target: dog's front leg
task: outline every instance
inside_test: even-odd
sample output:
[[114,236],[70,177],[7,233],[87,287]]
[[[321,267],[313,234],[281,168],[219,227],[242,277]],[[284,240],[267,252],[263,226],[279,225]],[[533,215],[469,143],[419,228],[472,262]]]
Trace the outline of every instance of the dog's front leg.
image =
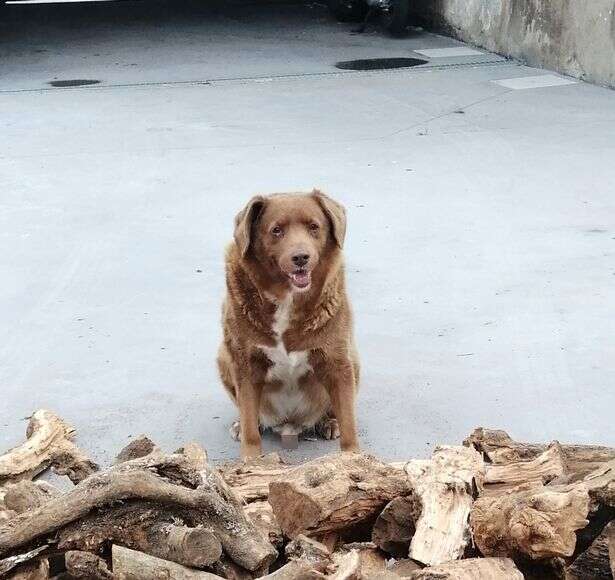
[[359,447],[356,421],[355,404],[355,397],[356,393],[354,372],[350,360],[324,362],[323,383],[328,390],[334,413],[339,425],[340,435],[340,444],[342,451],[358,451]]
[[244,459],[260,456],[262,454],[261,447],[261,437],[259,429],[259,421],[260,399],[262,391],[262,385],[257,382],[255,383],[247,370],[248,365],[237,365],[234,370],[236,390],[236,398],[239,409],[240,421],[240,434],[241,456]]

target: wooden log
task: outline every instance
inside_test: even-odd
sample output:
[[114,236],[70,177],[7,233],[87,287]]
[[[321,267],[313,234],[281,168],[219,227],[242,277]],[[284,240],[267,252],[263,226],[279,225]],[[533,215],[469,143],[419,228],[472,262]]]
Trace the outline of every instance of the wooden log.
[[404,469],[422,504],[422,511],[410,544],[409,557],[425,565],[435,565],[457,559],[462,557],[471,540],[469,517],[474,497],[482,487],[484,475],[484,464],[481,455],[473,449],[465,447],[439,447],[434,452],[431,460],[419,460],[408,462]]
[[421,515],[422,507],[420,499],[412,494],[408,496],[395,498],[388,504],[375,521],[372,532],[372,540],[379,548],[397,558],[407,557],[411,541],[416,529],[416,524]]
[[262,501],[267,500],[269,493],[269,484],[291,468],[284,462],[277,453],[272,453],[262,457],[251,459],[244,462],[234,462],[219,467],[219,471],[226,482],[245,502]]
[[69,551],[65,553],[65,563],[66,569],[72,578],[90,580],[112,580],[113,576],[106,563],[103,559],[89,552],[77,551]]
[[372,542],[356,542],[343,545],[336,554],[336,557],[352,552],[357,552],[359,559],[359,568],[361,578],[377,577],[384,574],[387,570],[387,562],[386,555]]
[[31,560],[39,556],[49,548],[46,544],[24,553],[19,554],[0,560],[0,578],[2,578],[12,570],[18,566]]
[[211,571],[216,574],[227,580],[252,580],[256,577],[256,573],[249,572],[235,563],[224,555],[220,559],[211,566]]
[[301,534],[286,545],[285,552],[287,559],[292,560],[303,560],[309,562],[316,570],[323,571],[332,563],[331,554],[327,547],[323,544],[313,539]]
[[54,497],[61,495],[61,491],[46,482],[42,481],[35,482],[27,480],[22,480],[12,484],[7,485],[4,489],[4,502],[5,508],[14,511],[17,515],[31,509],[36,509]]
[[523,580],[524,577],[516,567],[513,561],[507,558],[471,558],[442,564],[426,568],[422,570],[413,572],[408,576],[409,580]]
[[268,501],[257,501],[246,505],[244,511],[257,530],[273,545],[277,548],[282,548],[284,541],[283,533],[276,519],[272,508]]
[[568,473],[564,454],[560,444],[555,441],[542,453],[531,460],[519,461],[503,464],[486,464],[483,493],[488,494],[500,493],[522,485],[526,486],[541,487],[557,479],[564,478]]
[[564,580],[613,580],[609,550],[610,537],[615,529],[615,522],[610,522],[590,545],[587,549],[576,557],[572,564],[565,568]]
[[312,568],[311,564],[309,562],[302,560],[293,560],[272,573],[265,576],[260,576],[261,580],[325,580],[325,575]]
[[176,563],[165,560],[117,545],[112,546],[112,566],[114,575],[120,580],[159,580],[163,579],[172,580],[218,580],[222,577],[204,571],[194,570]]
[[165,506],[171,506],[190,512],[192,528],[201,525],[212,529],[229,556],[240,565],[250,570],[262,568],[276,559],[277,553],[270,543],[258,534],[231,490],[213,470],[196,470],[184,455],[151,456],[119,464],[101,473],[93,475],[59,498],[54,498],[39,508],[14,517],[0,527],[0,555],[19,548],[76,520],[84,517],[95,508],[102,508],[120,500],[142,500]]
[[286,536],[293,538],[302,533],[309,536],[349,529],[373,520],[389,501],[396,497],[408,495],[412,491],[407,479],[402,472],[382,463],[369,455],[357,453],[343,453],[317,459],[288,470],[270,483],[269,500],[279,524]]
[[[476,428],[464,441],[464,445],[471,446],[483,453],[486,461],[495,464],[503,464],[515,462],[533,460],[543,453],[548,449],[548,445],[542,444],[532,444],[514,441],[505,431],[480,428]],[[560,446],[571,482],[582,479],[605,463],[615,459],[615,448],[589,445],[576,445],[562,444]]]
[[475,543],[484,556],[506,556],[515,557],[521,554],[536,559],[573,556],[576,543],[576,532],[588,525],[589,497],[587,490],[581,488],[561,489],[545,487],[536,489],[521,489],[500,495],[482,497],[475,501],[471,515],[471,522]]
[[21,445],[10,450],[0,457],[0,483],[25,479],[31,479],[52,465],[57,472],[62,475],[67,475],[75,484],[98,470],[98,466],[89,459],[72,441],[75,435],[75,430],[51,411],[43,409],[37,411],[31,416],[26,432],[27,440]]
[[200,471],[206,469],[208,464],[208,457],[207,452],[198,442],[189,442],[175,452],[184,455],[196,469]]

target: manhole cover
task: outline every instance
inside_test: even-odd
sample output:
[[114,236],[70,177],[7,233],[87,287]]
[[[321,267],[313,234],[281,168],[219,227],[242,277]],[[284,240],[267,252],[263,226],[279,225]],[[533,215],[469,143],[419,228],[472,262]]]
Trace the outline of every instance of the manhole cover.
[[91,85],[99,84],[100,82],[99,80],[87,79],[69,79],[67,80],[59,80],[51,81],[47,83],[54,87],[75,87]]
[[385,58],[363,59],[339,62],[335,65],[337,69],[363,71],[392,69],[414,67],[419,65],[428,64],[427,60],[405,57],[400,57],[396,58]]

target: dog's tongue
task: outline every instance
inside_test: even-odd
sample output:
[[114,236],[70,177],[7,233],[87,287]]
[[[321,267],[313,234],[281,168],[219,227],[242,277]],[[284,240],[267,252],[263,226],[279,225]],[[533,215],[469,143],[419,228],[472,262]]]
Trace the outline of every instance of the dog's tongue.
[[311,274],[308,272],[303,272],[299,273],[294,273],[290,274],[291,283],[298,288],[306,288],[310,284],[311,280]]

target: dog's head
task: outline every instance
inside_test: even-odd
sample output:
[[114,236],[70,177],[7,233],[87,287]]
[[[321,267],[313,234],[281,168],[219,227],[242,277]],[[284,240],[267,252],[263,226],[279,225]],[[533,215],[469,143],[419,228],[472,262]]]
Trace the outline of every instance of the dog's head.
[[343,247],[346,227],[346,219],[344,207],[319,191],[315,190],[307,194],[275,194],[268,196],[256,196],[251,199],[243,210],[236,216],[234,238],[242,257],[255,259],[275,281],[287,281],[295,291],[306,291],[310,288],[312,277],[327,254]]

